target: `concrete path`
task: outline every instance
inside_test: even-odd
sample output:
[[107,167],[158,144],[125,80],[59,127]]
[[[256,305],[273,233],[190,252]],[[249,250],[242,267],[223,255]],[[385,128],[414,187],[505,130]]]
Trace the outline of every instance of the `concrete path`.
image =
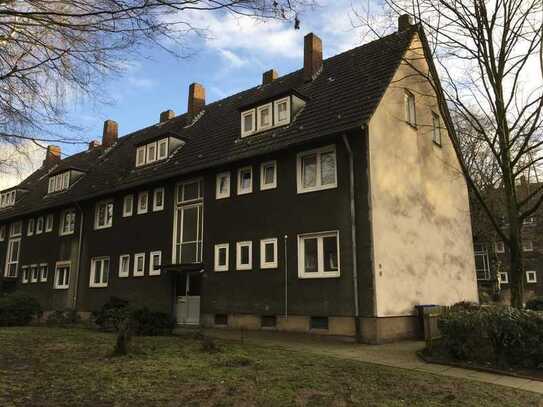
[[[304,334],[296,334],[265,331],[243,331],[243,340],[247,343],[257,345],[318,354],[399,368],[412,370],[458,378],[500,385],[530,391],[543,394],[543,382],[447,366],[427,363],[418,358],[416,352],[424,347],[424,341],[405,341],[381,345],[366,345],[356,344],[351,341],[328,337],[317,337]],[[216,338],[239,341],[242,337],[242,331],[221,329],[205,329],[206,334]]]

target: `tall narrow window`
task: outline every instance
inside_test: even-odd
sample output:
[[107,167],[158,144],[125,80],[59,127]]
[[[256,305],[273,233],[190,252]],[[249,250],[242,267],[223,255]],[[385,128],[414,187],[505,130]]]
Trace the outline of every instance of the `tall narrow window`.
[[10,225],[10,232],[9,236],[12,237],[17,237],[22,235],[22,221],[18,221],[13,223]]
[[405,118],[406,122],[415,127],[416,125],[416,111],[415,98],[414,94],[407,90],[405,90],[404,98],[405,110]]
[[160,187],[162,188],[156,188],[153,193],[153,211],[159,211],[164,209],[164,188]]
[[133,276],[136,277],[140,276],[144,276],[145,272],[145,253],[139,253],[134,255],[134,265]]
[[54,224],[54,216],[53,214],[49,214],[46,218],[45,229],[46,232],[50,232],[53,230]]
[[227,198],[230,196],[230,173],[228,172],[223,172],[225,173],[221,173],[216,176],[216,199],[220,199]]
[[97,204],[95,211],[95,229],[101,229],[108,228],[112,226],[113,216],[113,202],[109,201],[105,201]]
[[302,193],[328,189],[337,187],[336,151],[334,145],[327,147],[309,151],[298,154],[297,161],[297,189],[298,193]]
[[6,234],[6,226],[4,225],[0,225],[0,242],[3,242],[5,240]]
[[28,266],[22,266],[21,269],[22,274],[21,279],[23,284],[29,283],[30,279],[30,275],[29,268]]
[[276,126],[283,125],[290,123],[290,99],[291,98],[287,97],[274,102],[274,118]]
[[28,220],[27,227],[27,236],[31,236],[34,234],[35,228],[35,222],[33,218],[32,218]]
[[440,146],[442,141],[441,138],[441,131],[440,116],[434,112],[432,112],[432,139],[434,143]]
[[45,264],[40,264],[40,282],[47,282],[48,278],[48,264],[43,263]]
[[236,247],[236,270],[248,270],[252,269],[252,241],[245,241],[243,242],[237,242]]
[[173,259],[173,263],[202,263],[203,223],[203,209],[202,180],[194,180],[178,184],[176,201],[177,205],[174,221],[174,233],[175,249]]
[[136,153],[136,164],[137,168],[139,166],[145,165],[146,161],[146,148],[145,146],[141,146],[137,148]]
[[241,116],[241,126],[242,128],[241,133],[241,137],[244,137],[253,134],[255,131],[255,127],[256,122],[255,117],[255,108],[250,110],[242,113]]
[[161,271],[160,268],[162,261],[162,252],[160,251],[155,251],[150,253],[149,270],[149,275],[153,276],[154,275],[160,275]]
[[269,161],[261,165],[260,184],[260,189],[265,190],[272,189],[277,187],[277,174],[276,161]]
[[148,195],[149,195],[147,191],[143,191],[138,194],[138,202],[137,213],[140,214],[144,214],[148,212]]
[[157,146],[158,155],[157,159],[160,160],[166,159],[168,156],[168,138],[166,138],[158,141],[158,148]]
[[109,257],[100,257],[91,259],[91,265],[90,276],[89,287],[94,288],[102,288],[108,286],[109,274],[109,263],[110,265]]
[[21,238],[9,239],[6,259],[4,277],[17,278],[19,260],[20,252],[20,246]]
[[132,216],[133,212],[133,195],[126,195],[123,200],[123,217],[127,217]]
[[263,269],[270,269],[277,268],[278,264],[277,255],[278,255],[277,242],[277,238],[272,238],[268,239],[264,239],[260,241],[260,267]]
[[228,271],[229,265],[229,243],[224,243],[222,244],[216,244],[214,252],[214,271],[218,272],[221,271]]
[[147,144],[147,149],[146,153],[147,157],[146,162],[148,163],[152,163],[156,161],[157,157],[157,146],[156,142],[151,143]]
[[253,185],[252,178],[252,167],[245,167],[238,170],[238,195],[248,194],[252,192]]
[[65,289],[69,288],[70,270],[71,264],[68,262],[62,261],[64,262],[56,262],[55,272],[54,287],[56,289]]
[[339,258],[339,232],[333,232],[319,233],[299,235],[298,240],[298,274],[300,278],[316,278],[339,277],[340,273]]
[[257,108],[257,128],[259,131],[264,130],[271,128],[273,124],[272,121],[272,103],[268,103],[268,104],[261,106]]
[[130,261],[130,255],[121,255],[119,259],[119,277],[128,277],[129,275]]
[[44,223],[44,218],[42,217],[38,217],[36,221],[36,234],[40,234],[43,233]]
[[75,210],[71,209],[70,209],[63,211],[61,218],[60,232],[59,233],[61,236],[66,235],[73,234],[75,229]]
[[30,266],[31,274],[31,283],[37,283],[39,280],[39,271],[38,266],[37,264]]

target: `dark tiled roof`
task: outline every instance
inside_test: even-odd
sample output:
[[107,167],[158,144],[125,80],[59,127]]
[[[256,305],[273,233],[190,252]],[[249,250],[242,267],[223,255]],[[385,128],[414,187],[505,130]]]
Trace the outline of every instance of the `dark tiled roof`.
[[[205,106],[204,112],[193,124],[186,113],[166,122],[148,127],[120,138],[112,148],[98,147],[92,150],[79,153],[62,160],[54,170],[76,168],[86,172],[68,191],[47,195],[48,170],[40,168],[19,185],[30,190],[18,197],[15,207],[0,211],[0,221],[39,210],[64,205],[164,178],[189,173],[206,168],[281,149],[321,137],[362,126],[370,119],[409,45],[414,30],[399,32],[327,59],[323,63],[322,71],[313,81],[304,82],[303,71],[299,70],[279,78],[266,85],[261,85]],[[294,92],[303,96],[307,104],[297,115],[290,125],[245,138],[240,139],[240,108],[277,96]],[[166,160],[146,167],[135,168],[135,146],[172,131],[187,143]]]

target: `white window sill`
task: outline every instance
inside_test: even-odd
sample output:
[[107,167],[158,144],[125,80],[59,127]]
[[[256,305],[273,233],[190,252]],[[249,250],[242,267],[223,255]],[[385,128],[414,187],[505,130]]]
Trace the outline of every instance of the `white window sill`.
[[76,232],[72,231],[70,232],[63,232],[59,233],[59,236],[67,236],[72,235]]
[[98,230],[107,229],[112,227],[112,225],[107,225],[103,226],[95,226],[95,228],[93,229]]
[[161,274],[160,270],[156,271],[151,271],[149,272],[149,276],[160,276]]
[[326,274],[320,273],[299,273],[298,277],[301,279],[310,279],[335,278],[339,278],[340,276],[340,272],[326,272]]
[[277,185],[275,184],[271,184],[269,185],[261,185],[260,189],[261,191],[268,190],[276,189],[277,187]]
[[261,264],[261,269],[277,269],[278,267],[279,266],[275,263],[268,263],[266,264]]
[[89,285],[89,288],[107,288],[108,286],[107,282],[106,284],[93,284]]
[[70,287],[66,286],[56,286],[58,287],[54,287],[54,289],[59,290],[66,290]]
[[249,191],[239,191],[238,190],[237,195],[244,195],[249,194],[253,192],[252,190],[247,190]]
[[240,265],[236,266],[236,271],[248,271],[252,270],[252,265]]
[[145,275],[143,271],[142,273],[134,273],[133,276],[136,277],[143,277]]
[[299,187],[297,191],[298,194],[308,193],[337,188],[337,183],[336,183],[328,185],[313,187],[305,188]]

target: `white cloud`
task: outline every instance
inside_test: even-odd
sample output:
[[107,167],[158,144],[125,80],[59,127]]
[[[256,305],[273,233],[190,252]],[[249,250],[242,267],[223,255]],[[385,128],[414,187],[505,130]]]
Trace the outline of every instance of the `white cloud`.
[[4,142],[0,144],[0,190],[6,189],[16,185],[26,178],[33,172],[40,167],[45,156],[45,151],[42,147],[38,146],[29,140],[20,144],[16,147],[13,145]]
[[239,56],[235,53],[234,52],[227,49],[220,49],[219,51],[222,57],[229,63],[231,67],[236,68],[242,67],[243,65],[247,64],[247,60]]

